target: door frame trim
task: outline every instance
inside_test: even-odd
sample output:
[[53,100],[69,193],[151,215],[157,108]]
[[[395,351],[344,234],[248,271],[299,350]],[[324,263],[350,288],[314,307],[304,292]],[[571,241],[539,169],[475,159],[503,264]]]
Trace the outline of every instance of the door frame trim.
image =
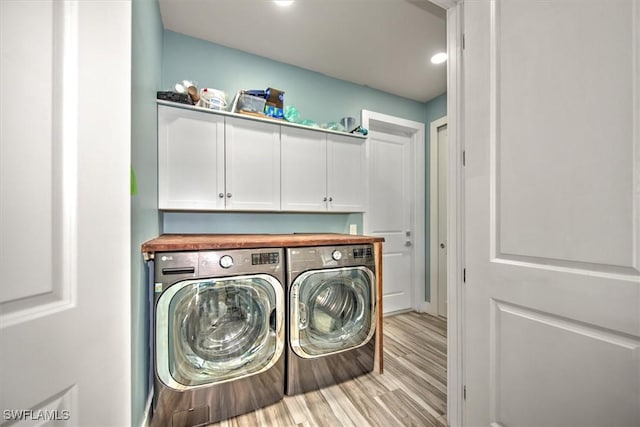
[[464,181],[465,177],[462,159],[464,148],[463,119],[464,95],[463,76],[464,0],[429,0],[446,10],[447,52],[447,106],[449,155],[448,164],[449,168],[447,176],[448,186],[447,215],[448,222],[447,227],[448,248],[447,271],[448,312],[447,317],[447,420],[450,427],[463,427],[463,393],[464,387],[463,364],[463,315],[465,308],[464,302],[463,271],[465,266],[464,251]]
[[[369,130],[395,131],[410,136],[414,154],[414,181],[413,196],[414,202],[411,214],[411,227],[413,234],[413,241],[414,249],[412,259],[412,268],[413,284],[411,288],[412,296],[412,310],[423,311],[423,302],[425,298],[425,206],[425,124],[393,116],[362,109],[361,114],[361,122],[363,127]],[[368,224],[366,219],[369,208],[368,204],[363,216],[363,230],[366,235],[369,231]],[[370,144],[367,144],[367,176],[370,172],[369,164],[370,156]],[[369,194],[369,179],[367,179],[367,194]]]
[[[429,0],[446,10],[447,52],[447,107],[449,152],[448,193],[451,197],[447,200],[448,234],[449,255],[447,262],[448,291],[447,346],[447,420],[450,427],[463,427],[463,393],[464,387],[463,364],[463,334],[464,290],[462,280],[462,274],[464,266],[464,171],[462,163],[462,155],[464,148],[464,136],[462,130],[464,101],[462,64],[464,19],[464,0]],[[366,128],[363,119],[362,124]]]
[[447,109],[448,128],[447,132],[448,144],[448,179],[447,221],[448,254],[447,261],[447,297],[448,301],[447,316],[447,418],[450,427],[463,427],[464,385],[463,356],[463,319],[465,307],[464,302],[463,271],[465,265],[464,218],[465,214],[464,203],[464,175],[463,158],[464,148],[463,119],[464,96],[463,77],[464,0],[429,0],[446,9],[447,13]]
[[430,215],[429,219],[430,231],[429,233],[430,251],[429,263],[430,267],[430,297],[429,302],[425,302],[424,308],[426,312],[437,317],[439,312],[438,256],[438,241],[432,237],[438,236],[438,223],[439,219],[438,210],[438,141],[438,129],[443,126],[448,125],[448,119],[446,115],[430,123],[430,160],[429,164],[430,180],[430,194],[429,199],[430,205]]

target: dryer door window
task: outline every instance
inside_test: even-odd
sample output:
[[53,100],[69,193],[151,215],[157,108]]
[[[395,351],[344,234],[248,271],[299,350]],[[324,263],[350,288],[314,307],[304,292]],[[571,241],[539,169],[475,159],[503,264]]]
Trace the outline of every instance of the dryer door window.
[[284,299],[282,285],[269,275],[253,275],[231,278],[184,281],[171,286],[160,297],[157,304],[156,350],[158,375],[165,384],[177,390],[236,379],[262,372],[275,364],[283,350]]
[[354,267],[337,269],[308,271],[299,276],[292,285],[290,296],[290,333],[292,349],[301,357],[311,358],[335,353],[359,347],[367,343],[375,331],[375,283],[373,273],[366,267]]

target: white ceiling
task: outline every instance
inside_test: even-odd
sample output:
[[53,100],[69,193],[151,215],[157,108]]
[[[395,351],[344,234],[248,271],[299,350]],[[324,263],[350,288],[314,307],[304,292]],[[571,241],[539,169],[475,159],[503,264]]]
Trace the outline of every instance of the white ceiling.
[[428,101],[446,91],[446,64],[433,65],[429,59],[435,52],[446,51],[445,11],[426,0],[298,0],[290,7],[279,7],[270,0],[159,0],[162,21],[165,29],[262,56],[351,82],[422,102]]

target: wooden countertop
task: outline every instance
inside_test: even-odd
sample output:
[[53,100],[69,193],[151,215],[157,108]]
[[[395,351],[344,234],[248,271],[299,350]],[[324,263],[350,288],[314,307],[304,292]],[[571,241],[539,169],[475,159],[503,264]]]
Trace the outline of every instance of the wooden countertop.
[[336,245],[361,244],[383,242],[385,238],[358,235],[323,233],[302,234],[165,234],[142,244],[142,252],[148,255],[158,252],[193,250],[207,250],[249,248],[289,247]]

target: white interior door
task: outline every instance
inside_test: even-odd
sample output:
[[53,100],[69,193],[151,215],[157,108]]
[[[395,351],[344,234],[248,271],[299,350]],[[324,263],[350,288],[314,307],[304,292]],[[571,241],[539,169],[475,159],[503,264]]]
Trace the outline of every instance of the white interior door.
[[0,6],[0,270],[3,274],[0,289],[0,401],[2,424],[49,425],[48,420],[61,420],[57,425],[83,426],[96,425],[122,426],[131,424],[130,319],[130,139],[131,1],[0,1]]
[[466,393],[463,415],[466,426],[640,426],[640,82],[640,1],[632,0],[483,1],[465,2],[464,101],[466,166],[465,171],[465,216],[464,357]]
[[383,312],[392,312],[412,308],[412,249],[413,231],[411,225],[411,192],[409,187],[412,177],[410,162],[412,151],[410,138],[381,132],[371,131],[369,138],[370,147],[371,183],[369,209],[367,217],[367,224],[370,230],[367,234],[384,238],[383,251]]
[[424,144],[417,148],[418,142],[424,141],[424,124],[418,123],[381,114],[364,111],[362,124],[370,130],[368,141],[368,152],[369,202],[364,221],[365,234],[384,237],[383,252],[383,311],[387,313],[410,309],[421,309],[424,299],[424,197],[416,196],[424,193]]
[[437,173],[438,179],[438,234],[437,238],[438,250],[438,270],[437,275],[438,297],[438,315],[446,317],[447,313],[447,211],[447,178],[448,170],[447,165],[448,159],[447,130],[447,126],[445,125],[438,128],[437,134],[438,164],[438,169]]

